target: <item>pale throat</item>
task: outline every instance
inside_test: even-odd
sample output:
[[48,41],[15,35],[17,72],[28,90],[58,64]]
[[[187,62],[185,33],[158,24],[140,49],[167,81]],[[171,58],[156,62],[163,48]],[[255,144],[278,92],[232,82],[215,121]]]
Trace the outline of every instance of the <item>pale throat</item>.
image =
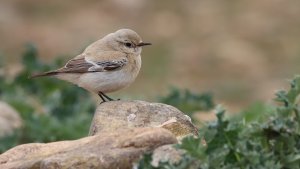
[[128,56],[128,61],[129,61],[127,70],[129,71],[131,75],[135,78],[139,72],[139,71],[141,67],[142,62],[141,59],[141,55],[128,55],[127,58]]

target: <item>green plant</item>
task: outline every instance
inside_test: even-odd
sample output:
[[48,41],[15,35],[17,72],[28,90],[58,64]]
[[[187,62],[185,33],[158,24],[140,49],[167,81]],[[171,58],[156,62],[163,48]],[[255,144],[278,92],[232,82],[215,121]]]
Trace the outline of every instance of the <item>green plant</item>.
[[[291,83],[291,87],[289,91],[280,91],[276,93],[277,98],[275,99],[279,104],[270,109],[257,109],[263,114],[267,114],[270,116],[262,116],[263,120],[246,122],[243,120],[238,120],[226,119],[224,116],[225,110],[219,107],[216,111],[217,121],[209,123],[200,129],[199,138],[189,137],[184,138],[181,144],[175,145],[178,148],[185,150],[185,152],[182,156],[182,160],[177,164],[161,163],[157,168],[180,168],[185,164],[183,168],[220,169],[231,169],[236,168],[249,169],[256,168],[289,169],[300,168],[300,108],[298,104],[298,98],[300,94],[300,77],[296,77]],[[145,164],[145,160],[150,161],[147,156],[142,159],[143,163],[139,163],[139,167],[143,169],[143,165],[149,165]],[[201,145],[201,138],[205,138],[207,145]]]
[[39,71],[45,71],[57,68],[62,65],[63,61],[64,60],[58,59],[51,65],[45,65],[38,60],[38,56],[36,48],[32,45],[28,45],[27,49],[22,58],[24,68],[13,80],[0,75],[0,99],[6,101],[16,109],[20,114],[23,120],[23,127],[16,131],[12,135],[0,138],[0,153],[15,145],[31,142],[47,142],[61,140],[75,139],[87,135],[94,108],[94,103],[86,91],[74,85],[69,84],[66,82],[60,81],[53,78],[49,78],[29,79],[28,76],[34,72]]
[[215,104],[214,105],[212,94],[210,93],[204,93],[200,94],[196,93],[193,93],[188,90],[181,90],[177,88],[173,87],[170,92],[167,96],[161,97],[159,99],[160,102],[167,104],[172,105],[176,107],[187,114],[188,115],[194,120],[193,118],[193,114],[198,111],[207,111],[213,109]]

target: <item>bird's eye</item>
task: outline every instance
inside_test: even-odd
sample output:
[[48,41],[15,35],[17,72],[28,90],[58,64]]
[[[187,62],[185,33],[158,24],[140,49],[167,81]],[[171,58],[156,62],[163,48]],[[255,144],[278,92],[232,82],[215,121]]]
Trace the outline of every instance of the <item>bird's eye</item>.
[[132,48],[132,44],[127,42],[126,44],[125,42],[125,46],[130,48],[131,46]]

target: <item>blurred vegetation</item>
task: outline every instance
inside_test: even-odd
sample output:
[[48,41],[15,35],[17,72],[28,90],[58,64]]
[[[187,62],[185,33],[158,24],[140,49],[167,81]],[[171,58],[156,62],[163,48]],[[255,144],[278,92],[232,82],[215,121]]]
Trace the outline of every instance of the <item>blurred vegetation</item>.
[[159,99],[159,103],[160,102],[174,106],[181,110],[183,112],[191,117],[194,122],[195,120],[193,114],[200,111],[207,111],[213,109],[215,105],[213,101],[213,98],[211,93],[204,93],[200,94],[196,93],[193,93],[186,89],[187,90],[182,90],[178,88],[174,87],[173,87],[169,93],[169,94],[165,96],[161,96]]
[[28,76],[34,72],[39,71],[48,71],[46,70],[57,68],[62,65],[63,60],[58,59],[51,65],[42,64],[37,58],[37,49],[32,45],[27,45],[27,49],[22,58],[24,69],[13,79],[0,74],[0,100],[4,101],[10,104],[19,112],[23,122],[22,128],[14,132],[14,134],[0,139],[0,153],[15,145],[33,142],[48,142],[60,140],[66,140],[79,138],[87,135],[90,123],[92,119],[92,114],[95,108],[94,103],[86,91],[74,85],[71,85],[66,82],[60,81],[54,78],[49,78],[29,79]]
[[[242,116],[227,119],[224,117],[225,111],[221,106],[216,109],[217,121],[210,122],[199,130],[200,137],[185,137],[180,144],[174,146],[185,151],[180,162],[176,164],[170,164],[167,162],[160,163],[158,167],[153,167],[150,163],[152,159],[150,154],[146,154],[139,163],[139,168],[182,169],[212,169],[217,168],[223,169],[240,168],[244,169],[257,168],[288,169],[293,169],[300,168],[300,114],[300,106],[298,105],[300,93],[300,77],[296,77],[291,83],[291,87],[289,91],[280,91],[276,93],[276,99],[279,103],[278,105],[266,106],[259,104],[252,106],[242,114]],[[249,116],[251,111],[254,115],[263,114],[256,118]],[[206,142],[206,146],[201,143],[202,137]]]

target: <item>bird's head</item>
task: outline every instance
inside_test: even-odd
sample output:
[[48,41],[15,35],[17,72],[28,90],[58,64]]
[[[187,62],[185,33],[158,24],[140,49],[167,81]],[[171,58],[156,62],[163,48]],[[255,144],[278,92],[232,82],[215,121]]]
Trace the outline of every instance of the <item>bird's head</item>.
[[151,45],[151,43],[147,43],[143,42],[141,38],[135,31],[128,29],[121,29],[115,32],[110,35],[111,39],[109,43],[111,43],[110,46],[116,50],[121,51],[125,53],[132,54],[140,54],[142,50],[142,47],[147,45]]

